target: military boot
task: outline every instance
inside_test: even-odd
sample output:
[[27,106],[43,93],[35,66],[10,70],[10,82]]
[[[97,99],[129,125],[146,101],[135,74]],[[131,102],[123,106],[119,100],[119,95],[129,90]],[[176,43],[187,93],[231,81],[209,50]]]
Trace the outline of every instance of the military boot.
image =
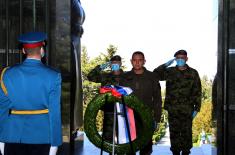
[[180,155],[180,151],[172,151],[173,155]]
[[189,155],[190,153],[190,151],[182,151],[182,155]]

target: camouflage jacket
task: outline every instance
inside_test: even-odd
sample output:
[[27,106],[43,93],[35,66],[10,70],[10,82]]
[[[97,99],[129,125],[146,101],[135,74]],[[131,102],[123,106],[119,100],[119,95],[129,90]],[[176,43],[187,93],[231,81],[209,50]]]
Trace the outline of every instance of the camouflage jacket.
[[110,85],[119,85],[120,79],[123,73],[122,69],[120,75],[115,75],[111,73],[113,72],[105,72],[100,69],[100,65],[99,65],[97,66],[89,72],[87,77],[89,81],[91,81],[97,83],[101,83],[101,86]]
[[145,69],[143,74],[138,75],[133,72],[135,71],[132,70],[123,74],[123,77],[121,82],[120,85],[124,86],[129,87],[133,90],[133,94],[135,95],[145,104],[151,109],[153,110],[152,112],[154,116],[155,120],[155,121],[159,122],[161,117],[162,103],[161,94],[161,90],[159,82],[157,77],[156,74]]
[[163,64],[156,68],[154,71],[156,73],[160,76],[161,81],[165,80],[166,82],[166,93],[164,107],[167,111],[173,110],[178,107],[183,109],[184,110],[189,112],[194,110],[199,111],[200,111],[201,103],[201,83],[200,78],[198,73],[195,69],[191,68],[187,65],[187,69],[183,70],[180,70],[176,67],[168,67],[168,68]]

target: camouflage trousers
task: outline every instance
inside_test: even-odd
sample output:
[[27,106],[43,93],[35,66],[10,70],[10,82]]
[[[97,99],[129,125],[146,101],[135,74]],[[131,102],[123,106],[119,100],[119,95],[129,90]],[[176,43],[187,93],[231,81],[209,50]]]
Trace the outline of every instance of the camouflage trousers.
[[192,148],[192,112],[190,111],[186,112],[181,109],[180,110],[172,111],[168,111],[169,128],[170,132],[171,150],[173,152],[179,152],[181,151],[190,153],[190,149]]

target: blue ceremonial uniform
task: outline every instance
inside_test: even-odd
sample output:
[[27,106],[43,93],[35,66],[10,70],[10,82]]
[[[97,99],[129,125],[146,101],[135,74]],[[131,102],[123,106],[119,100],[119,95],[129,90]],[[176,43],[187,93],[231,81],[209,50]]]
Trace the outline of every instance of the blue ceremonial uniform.
[[41,32],[30,32],[21,35],[18,39],[23,45],[23,52],[28,55],[23,63],[15,65],[4,70],[1,76],[0,99],[0,142],[6,143],[5,148],[5,153],[11,155],[37,155],[49,155],[50,146],[56,147],[62,144],[61,114],[61,107],[60,103],[61,91],[61,74],[57,71],[43,64],[40,59],[43,55],[44,51],[42,47],[45,46],[46,33]]
[[[9,106],[8,107],[9,110],[37,110],[48,109],[49,113],[43,114],[25,115],[9,114],[6,120],[4,120],[4,124],[0,132],[0,141],[10,143],[40,144],[50,144],[53,146],[58,146],[62,144],[61,123],[60,103],[61,85],[61,77],[60,73],[44,65],[40,60],[30,59],[26,59],[22,64],[16,65],[7,69],[3,77],[3,81],[5,86],[7,90],[7,97],[3,95],[1,90],[1,98],[0,105],[3,105],[3,102],[8,102]],[[2,97],[6,99],[2,102]]]

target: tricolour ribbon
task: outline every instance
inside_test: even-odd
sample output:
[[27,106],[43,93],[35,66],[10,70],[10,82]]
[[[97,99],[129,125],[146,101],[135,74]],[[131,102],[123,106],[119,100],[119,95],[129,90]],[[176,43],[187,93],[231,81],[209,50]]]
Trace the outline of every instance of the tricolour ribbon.
[[106,93],[111,92],[112,95],[116,97],[121,98],[122,95],[126,96],[132,93],[133,92],[131,88],[127,87],[119,86],[115,86],[112,85],[108,86],[104,86],[100,88],[100,93],[102,94]]
[[[108,85],[110,86],[104,86],[100,88],[100,93],[102,94],[111,92],[112,95],[118,98],[121,98],[122,94],[123,96],[127,96],[129,95],[133,92],[131,88],[127,87],[119,86]],[[118,130],[119,134],[118,141],[120,143],[125,143],[129,142],[128,135],[127,127],[123,116],[118,115],[117,120],[118,118]],[[135,124],[134,113],[133,109],[132,109],[127,106],[126,105],[127,118],[130,131],[131,140],[134,141],[132,140],[136,139],[136,128]],[[117,102],[115,105],[118,113],[123,113],[123,105]]]

